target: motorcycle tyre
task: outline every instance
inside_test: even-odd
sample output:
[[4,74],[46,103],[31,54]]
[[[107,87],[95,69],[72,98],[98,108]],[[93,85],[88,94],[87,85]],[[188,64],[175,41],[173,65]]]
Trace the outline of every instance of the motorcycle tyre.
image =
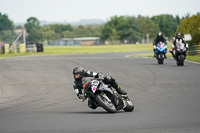
[[[124,109],[125,112],[132,112],[134,110],[134,106],[132,101],[130,99],[126,99],[126,104],[127,104],[125,108]],[[130,101],[131,103],[132,104],[129,103]]]
[[180,56],[180,65],[183,66],[184,66],[184,61],[185,57],[182,53]]
[[[115,113],[116,112],[116,108],[113,103],[112,107],[110,106],[108,102],[104,101],[104,99],[103,94],[97,94],[96,96],[96,100],[99,105],[104,108],[107,112],[111,113]],[[105,100],[106,100],[106,99],[105,98]]]

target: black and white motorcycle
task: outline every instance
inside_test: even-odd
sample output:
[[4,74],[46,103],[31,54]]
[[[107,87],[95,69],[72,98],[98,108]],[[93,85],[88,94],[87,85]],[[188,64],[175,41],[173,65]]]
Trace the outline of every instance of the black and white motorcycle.
[[186,57],[186,49],[187,51],[185,44],[183,43],[177,43],[176,46],[176,48],[174,52],[175,52],[174,55],[173,54],[175,61],[176,59],[177,66],[184,66],[184,61]]
[[82,80],[83,84],[83,87],[84,101],[88,98],[90,98],[97,107],[103,107],[106,111],[110,113],[114,113],[117,111],[122,109],[127,112],[130,112],[134,110],[134,106],[132,101],[129,99],[127,95],[119,95],[116,90],[108,85],[107,85],[100,79],[98,79],[90,77],[86,77]]

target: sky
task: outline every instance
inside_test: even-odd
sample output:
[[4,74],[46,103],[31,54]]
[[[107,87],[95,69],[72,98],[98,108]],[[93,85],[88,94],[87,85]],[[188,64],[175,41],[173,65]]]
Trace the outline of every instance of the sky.
[[0,0],[0,13],[7,14],[9,18],[15,23],[21,22],[25,23],[29,17],[35,17],[39,20],[45,20],[51,22],[65,22],[63,21],[72,22],[76,22],[83,19],[99,19],[104,21],[108,21],[111,17],[116,15],[119,16],[137,16],[139,15],[152,17],[153,16],[163,14],[179,15],[180,17],[184,16],[188,13],[191,15],[193,15],[200,11],[200,0]]

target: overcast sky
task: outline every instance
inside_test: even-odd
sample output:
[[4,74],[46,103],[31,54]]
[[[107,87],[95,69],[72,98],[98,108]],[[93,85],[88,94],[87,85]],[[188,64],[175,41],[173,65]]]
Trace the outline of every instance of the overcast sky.
[[8,15],[11,20],[15,22],[26,22],[27,18],[31,17],[31,16],[35,17],[40,20],[52,21],[61,22],[66,21],[71,22],[78,21],[82,19],[100,19],[106,21],[112,16],[116,15],[120,16],[121,15],[138,16],[139,14],[143,16],[148,16],[150,17],[155,15],[166,14],[178,15],[182,17],[189,13],[193,15],[200,11],[200,0],[0,0],[0,12]]

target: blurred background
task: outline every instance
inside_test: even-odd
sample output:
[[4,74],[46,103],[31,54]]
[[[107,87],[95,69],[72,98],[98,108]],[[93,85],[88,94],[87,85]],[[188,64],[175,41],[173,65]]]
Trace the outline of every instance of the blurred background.
[[170,43],[177,32],[181,32],[183,34],[189,34],[192,36],[192,40],[188,42],[190,46],[194,46],[197,50],[200,43],[200,11],[199,9],[200,1],[196,0],[184,1],[178,0],[174,1],[172,0],[164,1],[154,0],[150,1],[142,0],[138,1],[134,0],[108,0],[110,1],[102,0],[83,0],[85,1],[77,0],[53,0],[49,1],[45,0],[20,0],[16,1],[8,0],[0,0],[0,45],[9,44],[9,49],[19,49],[19,44],[25,44],[26,51],[34,49],[34,43],[35,47],[50,46],[79,46],[98,45],[121,44],[137,44],[152,43],[158,32],[161,31],[166,39]]

